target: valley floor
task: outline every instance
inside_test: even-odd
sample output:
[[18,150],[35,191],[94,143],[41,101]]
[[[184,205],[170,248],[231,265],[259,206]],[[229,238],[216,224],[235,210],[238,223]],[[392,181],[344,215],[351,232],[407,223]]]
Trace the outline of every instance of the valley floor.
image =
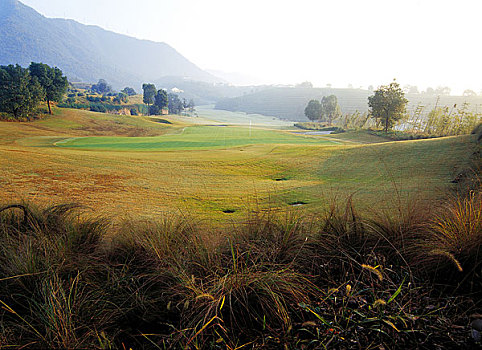
[[232,112],[233,125],[226,124],[230,112],[213,111],[212,118],[220,121],[208,120],[210,109],[203,109],[200,118],[172,117],[158,118],[115,116],[84,111],[59,109],[54,116],[30,123],[0,123],[0,161],[2,165],[0,195],[3,202],[33,201],[44,204],[74,202],[90,207],[97,213],[117,218],[129,216],[153,217],[165,213],[180,212],[224,223],[242,217],[251,210],[294,210],[293,204],[300,204],[295,209],[314,214],[327,207],[333,198],[344,199],[352,195],[358,207],[365,209],[394,208],[409,199],[430,200],[442,198],[460,169],[466,165],[470,156],[470,136],[399,142],[390,142],[374,136],[359,133],[313,136],[293,133],[288,125],[264,120],[247,125],[246,121]]

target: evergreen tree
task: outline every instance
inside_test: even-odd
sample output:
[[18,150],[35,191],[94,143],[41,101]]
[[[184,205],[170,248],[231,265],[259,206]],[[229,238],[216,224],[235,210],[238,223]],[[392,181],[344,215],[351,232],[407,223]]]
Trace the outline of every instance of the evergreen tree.
[[169,95],[168,93],[168,105],[169,113],[172,114],[180,114],[181,112],[184,108],[182,101],[179,99],[178,95],[170,93]]
[[149,105],[150,105],[154,103],[154,98],[156,94],[156,88],[154,84],[143,84],[142,88],[143,90],[143,101],[148,107],[148,112],[149,110]]
[[158,90],[156,96],[155,94],[155,98],[154,105],[156,105],[158,107],[160,112],[162,113],[162,110],[168,107],[168,98],[166,90],[161,89],[159,90]]

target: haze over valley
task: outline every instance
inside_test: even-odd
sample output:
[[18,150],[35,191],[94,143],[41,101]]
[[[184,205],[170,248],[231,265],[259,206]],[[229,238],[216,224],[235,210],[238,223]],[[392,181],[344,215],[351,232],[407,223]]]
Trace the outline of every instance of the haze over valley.
[[53,349],[480,349],[482,334],[482,85],[479,38],[481,5],[478,0],[336,1],[119,0],[0,0],[0,348]]

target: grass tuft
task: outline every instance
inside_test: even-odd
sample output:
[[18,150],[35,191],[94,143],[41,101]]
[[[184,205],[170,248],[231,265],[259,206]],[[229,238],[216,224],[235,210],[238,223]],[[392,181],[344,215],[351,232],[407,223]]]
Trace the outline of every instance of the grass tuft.
[[186,216],[167,216],[156,222],[126,221],[112,232],[108,221],[90,216],[75,205],[61,205],[43,209],[28,205],[11,206],[0,212],[0,340],[9,347],[40,348],[193,348],[359,348],[393,348],[434,347],[443,342],[448,347],[470,346],[463,325],[468,323],[470,315],[482,312],[480,278],[482,262],[480,258],[481,234],[480,194],[473,193],[469,197],[450,200],[438,211],[400,209],[398,215],[363,217],[356,210],[350,197],[343,206],[334,202],[326,214],[309,218],[293,212],[282,215],[273,211],[253,213],[247,220],[224,229],[214,228]]

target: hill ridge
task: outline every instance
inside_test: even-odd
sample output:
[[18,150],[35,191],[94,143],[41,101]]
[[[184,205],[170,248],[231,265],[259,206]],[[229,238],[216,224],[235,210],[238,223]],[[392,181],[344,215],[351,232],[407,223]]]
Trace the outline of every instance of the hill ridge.
[[212,82],[217,82],[222,80],[198,67],[169,45],[163,42],[141,39],[107,30],[97,25],[86,25],[71,19],[45,17],[30,7],[17,0],[3,0],[0,4],[0,64],[19,64],[26,67],[31,62],[42,62],[58,67],[64,71],[71,81],[95,82],[102,77],[118,89],[128,85],[138,89],[143,82],[154,81],[166,76],[178,76],[193,80]]

